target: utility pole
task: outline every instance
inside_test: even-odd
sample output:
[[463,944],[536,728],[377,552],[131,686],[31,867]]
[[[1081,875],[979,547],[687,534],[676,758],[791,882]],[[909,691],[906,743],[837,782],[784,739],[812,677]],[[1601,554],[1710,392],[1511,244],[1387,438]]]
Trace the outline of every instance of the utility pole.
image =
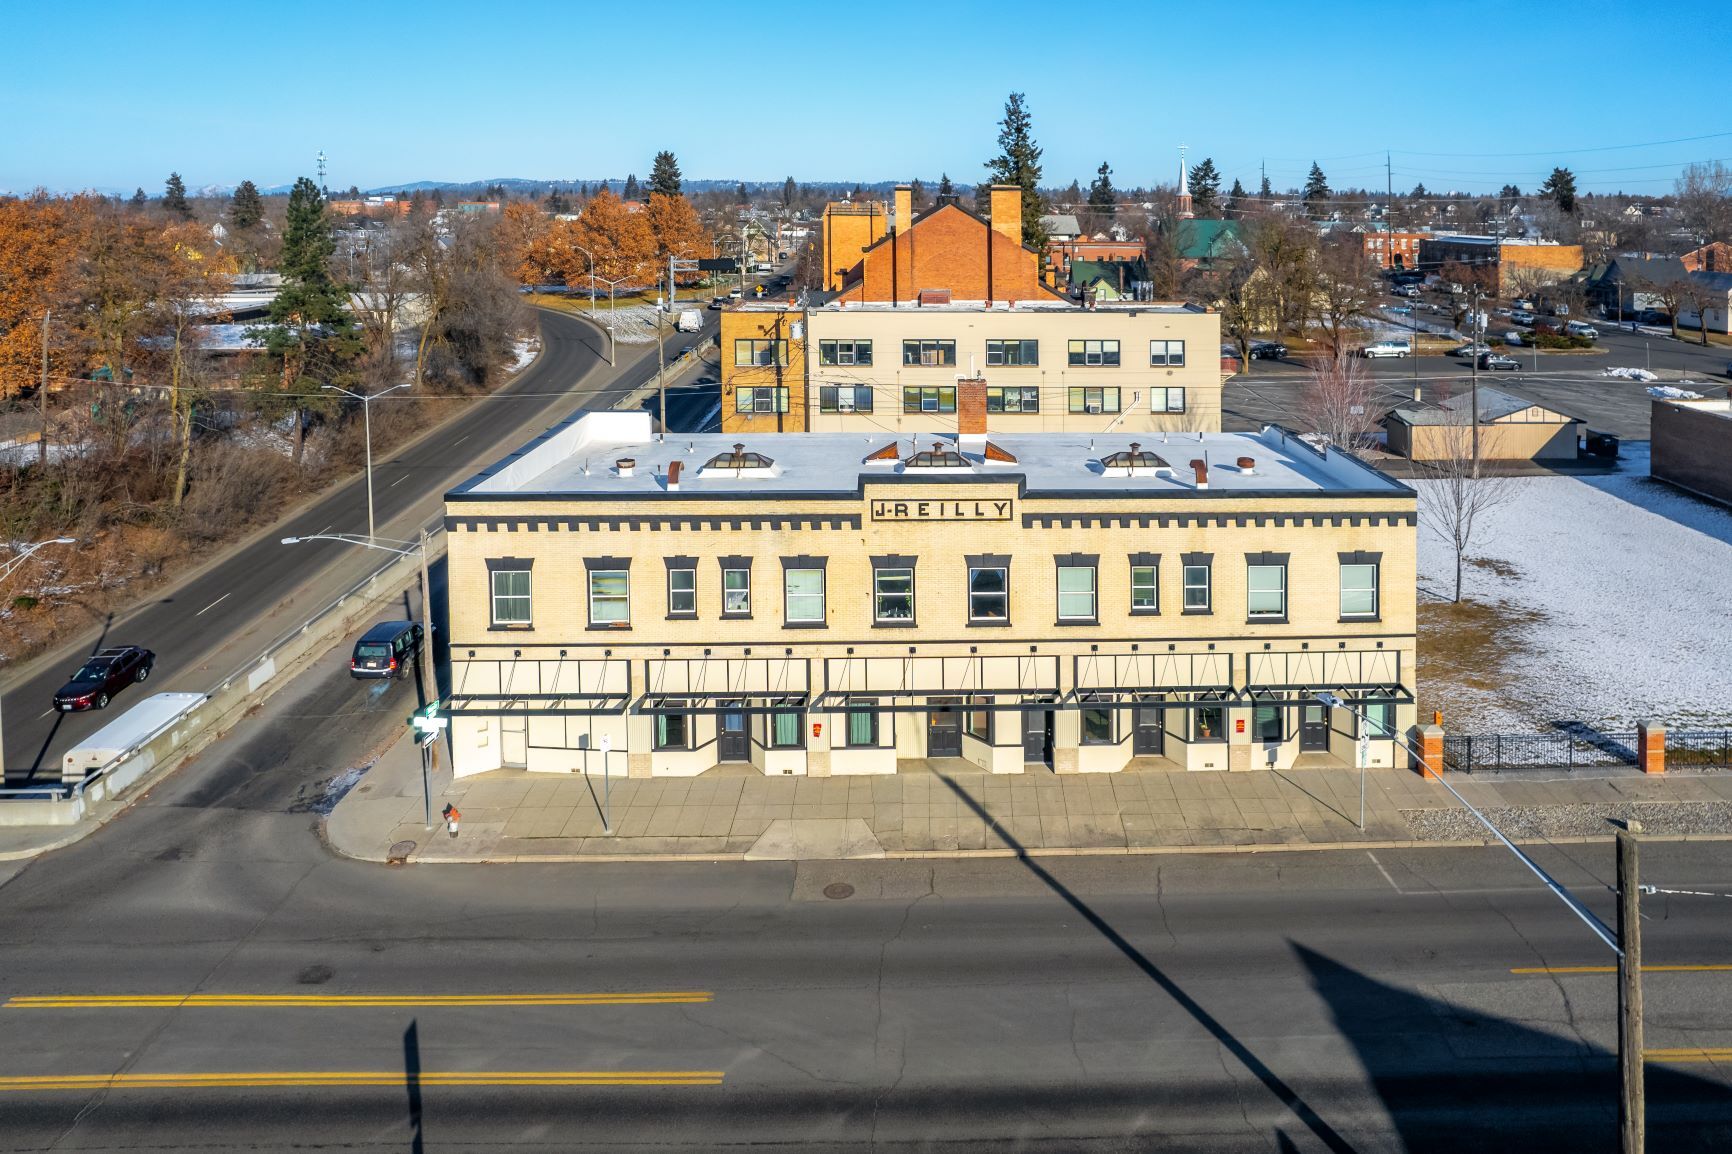
[[45,310],[42,337],[41,374],[40,378],[38,402],[40,418],[40,434],[38,460],[40,465],[45,467],[47,463],[48,427],[48,403],[49,335],[52,310]]
[[[661,430],[664,436],[667,430],[666,407],[664,323],[666,316],[666,309],[657,313],[658,375],[659,410]],[[670,256],[670,272],[669,277],[671,289],[672,277]]]
[[1643,1058],[1643,1009],[1641,979],[1640,889],[1637,834],[1642,832],[1640,823],[1631,819],[1616,834],[1617,855],[1618,937],[1621,951],[1618,966],[1619,1056],[1621,1072],[1621,1091],[1619,1109],[1621,1154],[1643,1154],[1645,1143],[1645,1092]]
[[[1476,350],[1470,358],[1471,387],[1472,476],[1477,480],[1479,473],[1480,454],[1479,435],[1479,418],[1477,402],[1477,367],[1480,354]],[[1487,331],[1480,324],[1480,289],[1476,272],[1473,294],[1472,328],[1474,333],[1471,344],[1476,346],[1484,343],[1479,335]]]

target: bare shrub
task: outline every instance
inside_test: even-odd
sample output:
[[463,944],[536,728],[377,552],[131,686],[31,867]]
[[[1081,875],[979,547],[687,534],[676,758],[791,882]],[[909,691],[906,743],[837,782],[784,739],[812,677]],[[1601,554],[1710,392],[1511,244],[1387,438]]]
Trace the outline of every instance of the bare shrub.
[[272,450],[217,443],[196,451],[188,497],[184,503],[182,528],[190,540],[212,542],[278,514],[285,497],[293,490],[295,470],[290,462]]

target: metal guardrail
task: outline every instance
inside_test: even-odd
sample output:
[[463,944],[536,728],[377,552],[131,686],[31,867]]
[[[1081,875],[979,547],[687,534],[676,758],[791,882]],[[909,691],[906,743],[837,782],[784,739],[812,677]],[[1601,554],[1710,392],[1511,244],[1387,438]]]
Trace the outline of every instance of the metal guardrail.
[[1443,753],[1446,768],[1462,773],[1523,771],[1537,769],[1572,771],[1577,769],[1631,766],[1638,765],[1638,734],[1633,731],[1531,734],[1500,734],[1445,736]]
[[[378,566],[302,623],[283,632],[260,653],[248,659],[205,693],[205,700],[190,713],[134,744],[108,763],[76,783],[50,782],[32,786],[0,788],[0,804],[10,801],[31,801],[76,804],[95,789],[105,789],[110,778],[175,727],[195,718],[215,702],[219,708],[164,755],[171,756],[229,714],[236,703],[249,697],[277,676],[277,659],[291,650],[296,659],[304,652],[309,637],[316,636],[335,617],[351,609],[353,599],[376,585],[380,578],[395,569],[412,575],[420,565],[419,555],[398,556]],[[443,530],[442,518],[429,527],[429,560],[435,555],[431,543]],[[244,679],[244,691],[236,687]]]
[[1697,768],[1732,768],[1732,728],[1719,730],[1667,731],[1665,757],[1667,766]]

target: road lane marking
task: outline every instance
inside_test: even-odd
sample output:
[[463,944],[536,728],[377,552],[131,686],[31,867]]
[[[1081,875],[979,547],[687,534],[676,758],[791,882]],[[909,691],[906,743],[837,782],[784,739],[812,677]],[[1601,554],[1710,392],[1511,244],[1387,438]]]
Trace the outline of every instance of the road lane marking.
[[699,1004],[712,1002],[714,995],[708,991],[651,991],[637,992],[516,994],[378,995],[311,994],[299,995],[237,994],[140,995],[55,995],[17,996],[6,999],[4,1009],[218,1008],[422,1007],[479,1007]]
[[392,482],[389,487],[395,487],[400,484],[409,479],[409,477],[406,473],[405,475]]
[[208,605],[195,613],[195,617],[200,615],[219,604],[232,595],[232,591],[224,594]]
[[1676,1048],[1648,1049],[1644,1050],[1644,1059],[1656,1061],[1689,1062],[1720,1061],[1732,1061],[1732,1047],[1680,1047]]
[[137,1089],[278,1088],[423,1087],[546,1086],[715,1086],[723,1082],[723,1071],[514,1071],[494,1072],[460,1071],[418,1073],[412,1078],[403,1070],[380,1071],[275,1071],[220,1073],[139,1073],[47,1075],[0,1077],[0,1092],[84,1091]]
[[465,434],[464,436],[459,438],[453,442],[453,447],[459,444],[468,439],[469,434]]
[[1403,894],[1403,892],[1382,864],[1376,859],[1375,855],[1368,850],[1367,855],[1376,867],[1378,871],[1398,894]]
[[[1617,966],[1563,966],[1559,967],[1518,967],[1509,969],[1512,974],[1523,975],[1591,974],[1614,974],[1618,972]],[[1643,965],[1640,970],[1645,973],[1668,972],[1713,972],[1732,971],[1732,964],[1688,964],[1684,965]]]

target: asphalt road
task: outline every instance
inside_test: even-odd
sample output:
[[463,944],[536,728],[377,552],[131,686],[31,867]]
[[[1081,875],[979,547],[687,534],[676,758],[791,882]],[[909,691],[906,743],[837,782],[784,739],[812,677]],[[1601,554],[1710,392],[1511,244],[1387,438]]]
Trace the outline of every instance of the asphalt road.
[[[141,644],[157,652],[157,666],[150,682],[120,694],[107,710],[62,716],[51,709],[52,694],[78,665],[81,648],[4,687],[4,764],[14,785],[35,769],[53,776],[60,755],[149,692],[209,689],[231,669],[212,658],[221,646],[247,642],[255,653],[277,638],[285,623],[271,613],[296,598],[311,611],[386,559],[382,554],[317,542],[291,548],[280,545],[280,537],[325,532],[367,532],[365,478],[357,476],[179,585],[117,617],[89,649],[101,644]],[[540,313],[544,352],[516,380],[416,443],[374,462],[375,508],[380,535],[404,537],[436,513],[436,500],[451,484],[521,444],[529,436],[580,407],[609,408],[656,372],[656,346],[621,345],[616,369],[605,364],[605,338],[586,322],[550,310]],[[669,359],[716,332],[718,314],[708,313],[703,333],[672,335],[667,342]],[[420,508],[422,516],[393,534],[389,525]]]
[[[1606,974],[1516,974],[1513,968],[1609,964],[1607,952],[1502,850],[972,861],[382,868],[334,858],[318,841],[319,814],[349,782],[357,750],[389,740],[413,703],[414,683],[355,684],[335,654],[219,745],[88,840],[34,862],[0,890],[0,1149],[698,1150],[995,1149],[1247,1151],[1606,1150],[1614,1148],[1614,986]],[[1649,1073],[1651,1151],[1708,1151],[1732,1144],[1732,1068],[1656,1062]],[[1654,973],[1647,988],[1650,1048],[1732,1046],[1732,972]],[[1652,897],[1645,932],[1649,964],[1732,963],[1732,924],[1717,898]],[[1652,844],[1643,879],[1670,888],[1729,891],[1732,875],[1722,844]],[[1571,846],[1540,854],[1601,915],[1610,917],[1608,848]],[[112,996],[167,996],[169,1004],[90,1003]]]
[[[1560,354],[1541,351],[1536,366],[1533,350],[1506,350],[1522,363],[1518,371],[1479,372],[1480,383],[1503,389],[1584,419],[1593,431],[1610,433],[1623,439],[1644,440],[1648,437],[1650,399],[1645,383],[1603,377],[1605,367],[1650,368],[1660,376],[1660,383],[1675,384],[1683,376],[1694,382],[1686,387],[1709,396],[1724,396],[1732,378],[1725,375],[1732,349],[1673,340],[1666,336],[1612,330],[1596,321],[1601,333],[1595,352]],[[1223,392],[1223,426],[1230,430],[1254,430],[1269,422],[1304,427],[1304,392],[1309,370],[1299,361],[1255,361],[1249,370],[1228,379]],[[1382,401],[1387,409],[1411,402],[1417,385],[1427,401],[1468,389],[1471,371],[1466,360],[1444,356],[1421,356],[1400,360],[1388,358],[1365,362],[1383,392]]]

